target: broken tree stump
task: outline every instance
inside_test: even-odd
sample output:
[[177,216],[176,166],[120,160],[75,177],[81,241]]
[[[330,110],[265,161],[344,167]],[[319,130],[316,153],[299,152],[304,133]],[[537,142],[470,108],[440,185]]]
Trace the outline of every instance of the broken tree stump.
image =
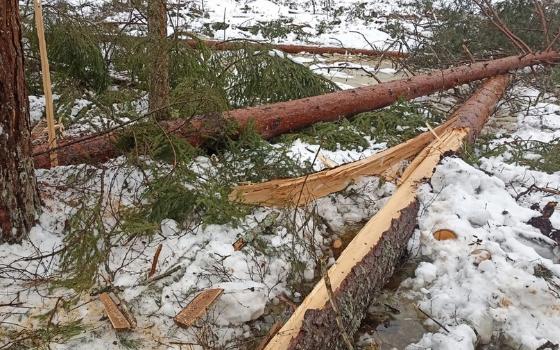
[[[187,120],[174,120],[164,121],[159,124],[164,131],[186,140],[194,145],[200,145],[220,132],[225,120],[235,122],[239,131],[252,124],[254,130],[267,139],[289,132],[303,128],[318,122],[329,122],[387,106],[400,99],[407,100],[451,88],[466,83],[491,77],[528,66],[551,63],[560,61],[560,53],[556,51],[545,51],[536,53],[509,57],[483,62],[479,62],[417,75],[410,78],[396,80],[375,85],[347,90],[301,99],[228,111],[218,115],[197,116]],[[117,132],[110,133],[60,140],[58,150],[59,164],[64,165],[105,161],[121,153],[114,143],[119,136]],[[48,159],[48,145],[43,144],[33,147],[35,168],[47,168],[51,165]]]
[[178,326],[185,328],[192,326],[198,319],[202,317],[224,291],[223,289],[209,289],[201,292],[177,315],[175,316],[174,320]]
[[350,335],[355,333],[376,293],[390,277],[416,226],[419,204],[416,195],[417,187],[431,177],[437,165],[445,155],[460,151],[464,143],[472,140],[476,137],[494,109],[509,83],[509,76],[499,76],[490,79],[464,104],[454,114],[457,118],[452,128],[447,129],[417,156],[401,179],[401,184],[386,204],[364,227],[350,243],[336,262],[327,272],[330,280],[340,315],[335,314],[330,304],[324,278],[319,282],[278,333],[267,345],[266,350],[302,349],[346,349],[336,322],[336,317],[341,317],[346,331]]

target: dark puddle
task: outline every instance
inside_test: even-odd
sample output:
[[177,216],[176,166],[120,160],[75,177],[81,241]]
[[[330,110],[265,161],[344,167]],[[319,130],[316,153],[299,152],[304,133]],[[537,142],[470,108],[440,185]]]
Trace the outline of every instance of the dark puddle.
[[400,349],[404,349],[407,345],[419,341],[427,330],[423,325],[425,318],[426,317],[419,313],[413,301],[405,298],[399,290],[400,284],[406,279],[414,276],[414,272],[420,261],[411,260],[403,262],[397,269],[388,283],[382,290],[372,305],[368,308],[368,312],[358,332],[355,340],[358,349],[368,350],[377,349],[383,350]]

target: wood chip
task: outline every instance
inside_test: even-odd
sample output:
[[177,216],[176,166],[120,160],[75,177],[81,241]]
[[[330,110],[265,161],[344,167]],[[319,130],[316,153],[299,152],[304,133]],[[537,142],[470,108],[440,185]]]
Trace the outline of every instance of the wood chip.
[[446,229],[442,229],[435,231],[433,234],[434,238],[439,241],[446,240],[453,240],[458,238],[457,234],[454,231]]
[[335,239],[332,243],[333,250],[334,249],[340,249],[342,247],[343,243],[341,239]]
[[246,243],[243,238],[238,238],[233,244],[234,251],[240,251],[246,244]]
[[274,336],[281,328],[283,326],[283,322],[279,321],[276,321],[272,326],[267,334],[261,341],[257,347],[256,346],[255,350],[263,350],[270,341]]
[[102,293],[99,297],[104,306],[105,310],[112,325],[115,330],[119,331],[128,330],[132,328],[130,323],[121,311],[113,300],[108,293]]
[[180,327],[187,328],[191,326],[201,317],[206,313],[209,308],[217,299],[223,292],[223,289],[208,289],[198,294],[177,316],[175,316],[174,320]]

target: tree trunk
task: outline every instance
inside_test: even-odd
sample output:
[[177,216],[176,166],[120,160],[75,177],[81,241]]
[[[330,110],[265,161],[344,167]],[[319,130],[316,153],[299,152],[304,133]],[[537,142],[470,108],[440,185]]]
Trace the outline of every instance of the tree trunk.
[[227,41],[192,39],[188,39],[183,42],[192,47],[196,47],[199,45],[207,46],[212,49],[221,51],[236,50],[249,46],[257,49],[262,48],[272,48],[287,53],[293,54],[304,53],[302,52],[313,54],[339,54],[358,55],[376,57],[382,57],[403,58],[407,56],[407,53],[396,51],[387,51],[368,49],[362,49],[338,47],[304,45],[286,44],[272,44],[243,40],[231,40]]
[[345,332],[351,335],[355,333],[376,293],[389,279],[410,238],[416,227],[419,205],[416,195],[418,186],[431,178],[439,161],[448,154],[459,152],[466,142],[473,141],[491,115],[509,83],[509,76],[499,76],[491,79],[479,88],[476,93],[452,115],[456,119],[451,128],[447,129],[415,158],[401,178],[401,184],[383,208],[369,221],[350,243],[336,262],[328,271],[335,302],[341,313],[337,315],[331,306],[329,294],[324,280],[319,281],[312,291],[267,346],[264,350],[283,350],[346,349],[336,318],[340,317],[343,321]]
[[149,54],[150,66],[149,93],[149,112],[158,120],[163,120],[168,118],[169,114],[168,110],[170,89],[169,84],[169,58],[167,40],[167,21],[166,0],[148,0],[148,18]]
[[[372,86],[368,86],[301,99],[229,111],[218,115],[198,116],[187,121],[178,119],[160,122],[161,127],[166,131],[187,140],[194,145],[199,145],[219,134],[224,124],[224,118],[236,122],[240,130],[252,123],[256,131],[267,139],[312,125],[318,122],[329,122],[387,106],[401,99],[407,100],[445,90],[462,84],[487,78],[532,65],[553,63],[560,61],[560,53],[555,50],[519,56],[512,56],[490,61],[474,63],[418,75],[414,77],[387,82]],[[59,141],[59,161],[61,165],[105,161],[120,154],[112,142],[118,137],[117,133],[94,136]],[[39,145],[34,150],[35,166],[39,168],[48,168],[49,164],[46,145]]]
[[0,242],[17,243],[27,234],[34,224],[40,206],[31,154],[31,138],[29,128],[29,106],[24,77],[24,65],[18,4],[18,0],[1,0],[0,5]]

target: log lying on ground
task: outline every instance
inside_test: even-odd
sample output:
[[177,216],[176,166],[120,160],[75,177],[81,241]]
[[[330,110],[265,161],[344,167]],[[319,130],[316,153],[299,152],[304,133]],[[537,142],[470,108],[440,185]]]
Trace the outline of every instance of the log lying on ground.
[[[445,90],[466,83],[494,76],[531,65],[560,62],[560,53],[553,50],[521,56],[513,56],[485,62],[480,62],[414,76],[410,78],[392,81],[372,86],[356,88],[313,97],[229,111],[217,116],[200,116],[187,120],[173,120],[161,122],[162,129],[177,136],[185,139],[195,145],[199,145],[219,132],[223,127],[223,118],[236,122],[240,130],[252,124],[257,132],[267,139],[289,132],[303,128],[318,122],[335,121],[343,117],[349,117],[359,113],[373,110],[387,106],[400,99],[410,99]],[[59,164],[62,165],[105,161],[118,155],[119,151],[113,143],[118,136],[117,132],[91,137],[61,140],[58,148]],[[50,166],[47,153],[48,145],[44,144],[34,147],[35,168],[46,168]]]
[[342,319],[346,333],[351,336],[357,330],[364,315],[376,292],[390,277],[416,226],[419,204],[416,195],[416,191],[419,185],[431,177],[439,161],[446,155],[460,150],[465,141],[472,141],[478,134],[492,112],[507,87],[509,80],[508,76],[498,76],[489,80],[463,105],[454,113],[457,118],[452,127],[447,129],[415,158],[401,179],[402,183],[387,203],[364,227],[351,242],[328,272],[336,304],[340,312],[338,316],[333,312],[324,280],[321,280],[267,346],[267,350],[302,349],[346,349],[336,320],[337,316]]
[[229,200],[249,204],[255,204],[280,207],[285,206],[303,206],[314,200],[342,190],[363,176],[382,176],[388,180],[394,180],[396,176],[395,172],[404,162],[413,158],[433,140],[436,135],[440,135],[456,121],[457,117],[452,118],[432,131],[425,132],[405,142],[366,158],[340,166],[297,178],[277,179],[261,183],[241,185],[234,188],[229,196]]
[[260,43],[255,41],[239,40],[220,41],[216,40],[189,39],[184,41],[188,45],[192,47],[198,47],[199,45],[203,45],[215,50],[225,51],[241,49],[248,46],[259,48],[269,48],[276,49],[283,52],[293,54],[304,53],[302,52],[313,54],[342,54],[357,55],[377,57],[381,56],[385,57],[402,58],[407,56],[407,53],[396,51],[388,51],[368,49],[362,49],[338,47],[315,46],[307,45],[283,44],[278,44]]

